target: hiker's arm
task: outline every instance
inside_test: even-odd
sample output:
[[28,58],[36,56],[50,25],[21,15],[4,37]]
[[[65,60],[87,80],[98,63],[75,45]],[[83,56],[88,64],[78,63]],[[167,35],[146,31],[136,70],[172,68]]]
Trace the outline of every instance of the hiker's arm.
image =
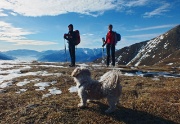
[[103,48],[106,44],[106,42],[103,42],[105,43],[102,45]]
[[74,39],[75,36],[72,34],[64,34],[64,39],[68,40],[69,41],[75,40]]
[[69,40],[68,34],[64,34],[64,39]]

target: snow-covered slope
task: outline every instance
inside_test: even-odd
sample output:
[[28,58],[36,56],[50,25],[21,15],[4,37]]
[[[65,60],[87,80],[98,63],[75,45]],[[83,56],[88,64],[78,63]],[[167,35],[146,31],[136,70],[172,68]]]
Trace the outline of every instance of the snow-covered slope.
[[[147,42],[147,44],[142,46],[135,57],[126,65],[130,65],[132,64],[136,66],[140,65],[142,62],[148,58],[150,58],[154,59],[156,56],[156,52],[155,52],[158,48],[159,43],[162,42],[163,42],[164,36],[165,35],[161,35],[157,37],[156,38],[151,40]],[[161,53],[158,54],[161,55]],[[164,48],[166,48],[165,46]],[[161,58],[160,56],[159,58]]]
[[173,29],[149,41],[139,49],[138,53],[136,55],[132,60],[127,63],[127,65],[136,65],[134,66],[143,65],[156,65],[161,63],[168,64],[168,63],[165,63],[164,63],[166,59],[170,59],[171,61],[172,62],[168,62],[171,63],[177,62],[176,63],[180,62],[180,56],[176,56],[172,55],[176,53],[178,55],[179,52],[180,54],[180,26],[178,26]]

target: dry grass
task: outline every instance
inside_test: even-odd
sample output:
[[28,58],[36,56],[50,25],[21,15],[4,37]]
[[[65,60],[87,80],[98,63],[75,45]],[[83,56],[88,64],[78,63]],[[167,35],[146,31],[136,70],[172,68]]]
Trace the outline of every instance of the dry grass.
[[[51,73],[62,73],[61,77],[55,76],[40,76],[42,75],[20,77],[15,79],[12,86],[5,88],[5,93],[0,93],[0,123],[3,124],[46,124],[66,124],[70,123],[77,124],[75,123],[82,124],[87,123],[92,124],[99,123],[108,124],[112,123],[115,124],[168,124],[180,123],[180,78],[163,78],[165,77],[154,78],[140,77],[136,76],[132,77],[122,76],[123,93],[122,93],[120,105],[117,106],[117,110],[111,114],[106,114],[104,111],[108,108],[106,100],[102,100],[94,102],[89,103],[87,108],[83,109],[80,109],[76,106],[79,102],[79,98],[76,93],[71,93],[67,90],[75,84],[70,76],[73,68],[60,68],[48,67],[32,66],[32,68],[22,72],[24,73],[38,71],[42,70]],[[42,94],[48,93],[48,89],[41,91],[35,91],[36,87],[33,84],[37,82],[33,82],[21,87],[16,86],[15,84],[26,79],[30,79],[40,78],[42,82],[46,82],[57,81],[56,85],[50,85],[48,88],[56,87],[62,91],[62,94],[58,95],[52,95],[46,98],[42,99]],[[92,76],[97,79],[105,72],[108,70],[100,68],[98,69],[92,69]],[[20,94],[15,93],[22,88],[28,89],[27,91]],[[39,62],[38,65],[42,65]]]

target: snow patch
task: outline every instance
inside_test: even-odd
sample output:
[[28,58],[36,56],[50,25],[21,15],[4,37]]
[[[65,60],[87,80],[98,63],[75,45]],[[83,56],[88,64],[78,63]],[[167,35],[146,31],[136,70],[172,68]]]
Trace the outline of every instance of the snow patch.
[[168,43],[165,43],[164,45],[164,49],[167,49]]
[[26,79],[25,78],[23,82],[19,82],[15,85],[19,86],[23,86],[31,82]]
[[168,63],[170,64],[166,64],[169,65],[173,65],[173,63]]
[[83,53],[88,54],[88,51],[86,50],[83,51],[85,52]]
[[165,38],[164,37],[162,34],[160,37],[161,40]]
[[52,94],[49,93],[47,94],[43,94],[42,99],[43,99],[50,96]]
[[12,81],[8,81],[10,82],[5,82],[1,84],[0,83],[0,88],[4,88],[8,87],[12,85]]
[[33,85],[40,88],[35,90],[44,90],[46,86],[47,88],[49,85],[50,87],[49,82],[41,82]]
[[43,99],[52,95],[55,95],[63,93],[61,92],[63,91],[56,89],[58,88],[51,88],[53,89],[49,89],[47,90],[51,93],[43,94],[42,99]]
[[27,89],[21,89],[17,92],[15,92],[19,94],[27,91]]
[[78,90],[77,86],[73,86],[68,89],[70,93],[77,92]]
[[51,93],[50,94],[56,95],[57,94],[61,94],[63,92],[61,90],[57,90],[57,88],[51,88],[53,89],[49,89],[47,90]]

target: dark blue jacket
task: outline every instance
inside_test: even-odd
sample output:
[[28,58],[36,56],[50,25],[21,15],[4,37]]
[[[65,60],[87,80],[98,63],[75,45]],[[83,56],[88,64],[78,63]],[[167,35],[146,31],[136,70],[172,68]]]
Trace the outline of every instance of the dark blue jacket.
[[69,45],[75,45],[76,35],[74,31],[69,31],[68,33],[68,37],[67,37],[64,39],[68,40]]

